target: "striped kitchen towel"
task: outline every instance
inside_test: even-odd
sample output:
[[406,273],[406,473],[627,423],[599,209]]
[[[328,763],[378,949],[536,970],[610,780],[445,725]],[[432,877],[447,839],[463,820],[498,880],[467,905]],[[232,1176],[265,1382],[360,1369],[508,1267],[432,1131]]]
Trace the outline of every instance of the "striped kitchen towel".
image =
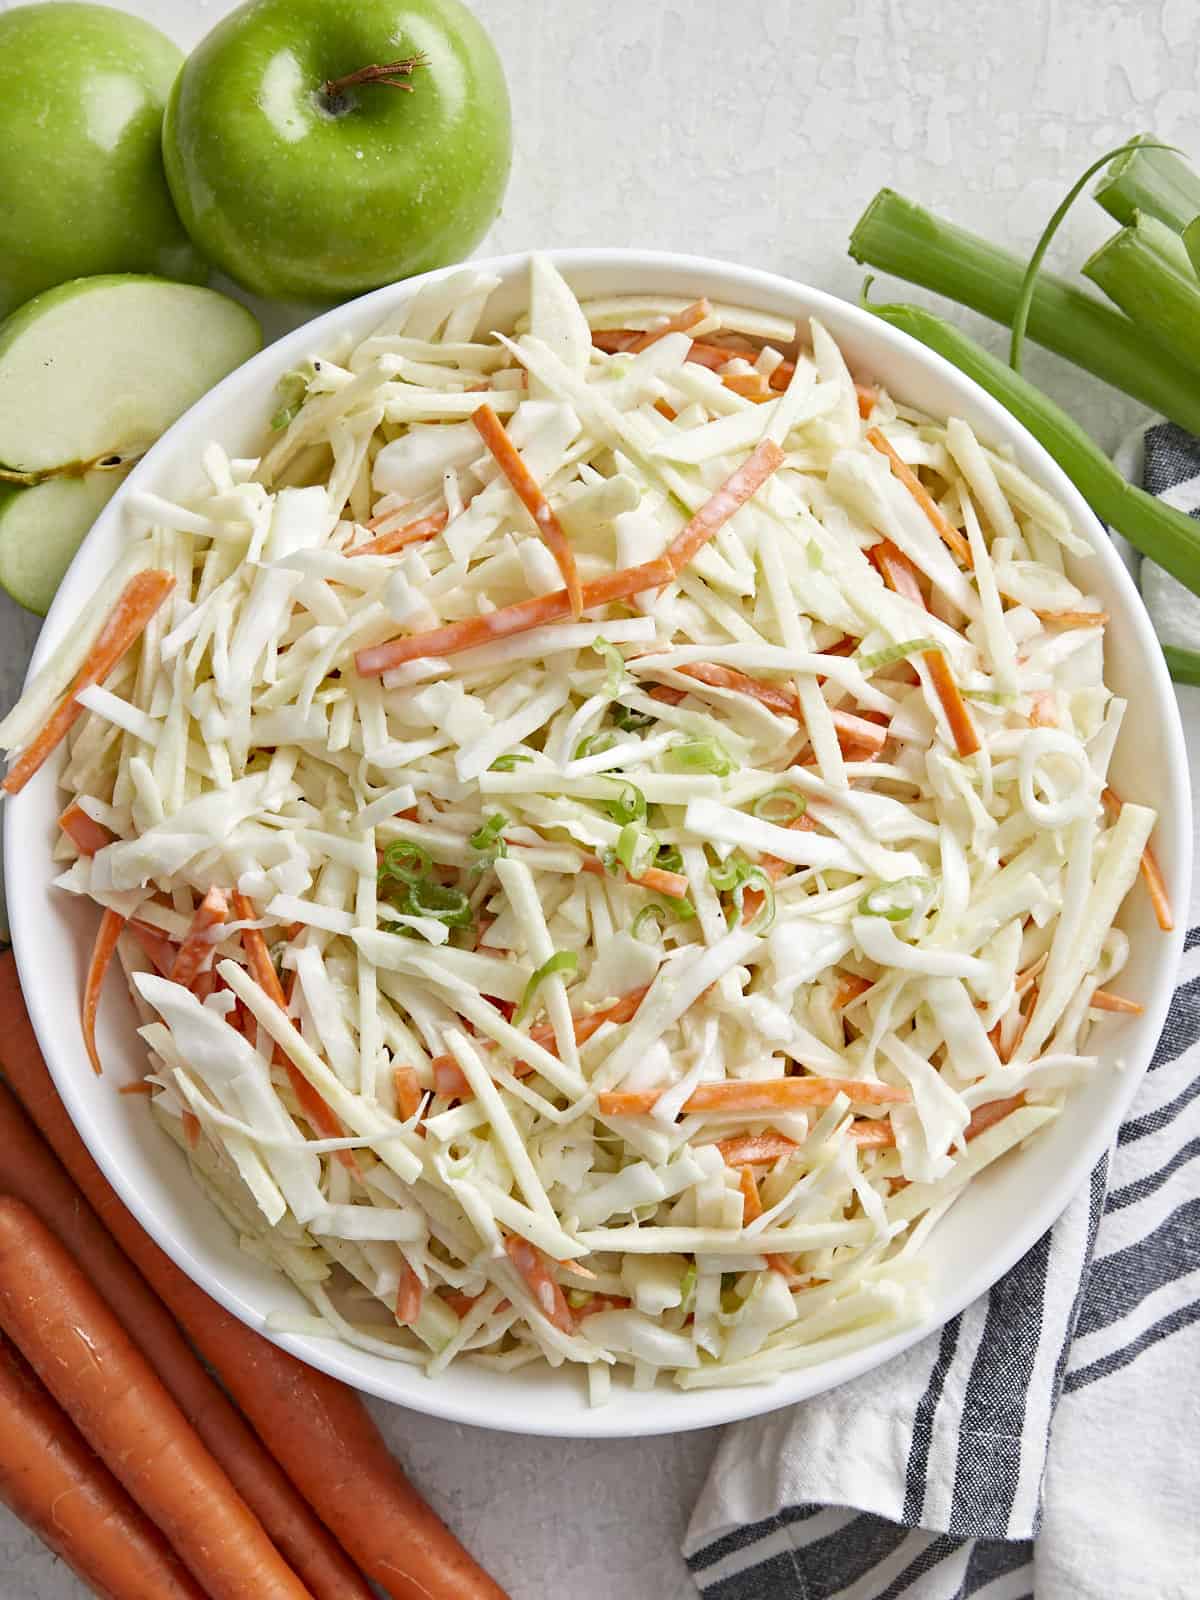
[[[688,1529],[684,1553],[704,1600],[1144,1600],[1196,1600],[1200,1589],[1200,915],[1194,891],[1182,973],[1162,1038],[1117,1143],[1057,1224],[990,1292],[904,1356],[824,1397],[726,1430]],[[1162,423],[1149,429],[1126,459],[1153,491],[1200,516],[1200,443]],[[1194,772],[1200,769],[1200,688],[1179,691]],[[1156,574],[1142,573],[1143,591],[1178,624],[1178,603],[1158,594]],[[1200,650],[1200,636],[1170,640]]]

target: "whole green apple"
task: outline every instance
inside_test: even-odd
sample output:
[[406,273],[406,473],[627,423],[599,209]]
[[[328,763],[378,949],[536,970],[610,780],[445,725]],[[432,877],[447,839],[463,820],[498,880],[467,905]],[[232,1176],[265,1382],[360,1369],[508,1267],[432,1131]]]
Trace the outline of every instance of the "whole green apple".
[[250,0],[220,23],[189,57],[171,95],[164,125],[164,155],[172,196],[194,241],[235,280],[261,295],[288,299],[342,298],[461,258],[477,244],[498,212],[511,163],[510,101],[499,59],[485,31],[459,0]]
[[0,319],[41,290],[83,275],[136,271],[199,281],[205,272],[175,213],[164,177],[161,153],[162,109],[183,57],[173,44],[148,23],[106,6],[72,3],[26,5],[0,14]]

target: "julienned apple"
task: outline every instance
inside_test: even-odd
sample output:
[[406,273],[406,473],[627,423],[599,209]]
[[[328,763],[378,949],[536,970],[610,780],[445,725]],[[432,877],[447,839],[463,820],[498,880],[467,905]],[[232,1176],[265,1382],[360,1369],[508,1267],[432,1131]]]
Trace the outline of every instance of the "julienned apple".
[[205,253],[245,287],[265,296],[289,299],[337,299],[459,259],[471,251],[498,214],[510,166],[512,125],[503,69],[487,34],[460,0],[250,0],[220,23],[188,58],[170,97],[164,127],[164,157],[172,196],[190,234]]

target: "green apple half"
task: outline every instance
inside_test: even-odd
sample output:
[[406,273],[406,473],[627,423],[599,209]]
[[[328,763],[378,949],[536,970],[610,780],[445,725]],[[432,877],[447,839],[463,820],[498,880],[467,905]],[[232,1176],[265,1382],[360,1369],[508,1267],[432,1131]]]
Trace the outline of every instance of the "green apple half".
[[259,325],[243,306],[209,289],[135,276],[110,276],[76,280],[39,295],[0,326],[0,584],[29,610],[44,611],[81,539],[128,469],[179,415],[261,346]]

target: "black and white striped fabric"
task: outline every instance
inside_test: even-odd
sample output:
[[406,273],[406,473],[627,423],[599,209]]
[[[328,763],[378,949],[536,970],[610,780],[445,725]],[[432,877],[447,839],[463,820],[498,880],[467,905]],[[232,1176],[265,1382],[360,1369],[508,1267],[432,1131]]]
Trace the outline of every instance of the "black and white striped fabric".
[[[1194,894],[1183,968],[1162,1039],[1117,1143],[1056,1225],[988,1295],[887,1367],[807,1404],[726,1430],[688,1531],[684,1552],[704,1600],[1116,1600],[1193,1600],[1200,1595],[1200,957],[1200,907]],[[1142,439],[1146,487],[1200,516],[1200,443],[1161,423]],[[1182,704],[1193,759],[1200,758],[1200,690],[1184,690]]]

